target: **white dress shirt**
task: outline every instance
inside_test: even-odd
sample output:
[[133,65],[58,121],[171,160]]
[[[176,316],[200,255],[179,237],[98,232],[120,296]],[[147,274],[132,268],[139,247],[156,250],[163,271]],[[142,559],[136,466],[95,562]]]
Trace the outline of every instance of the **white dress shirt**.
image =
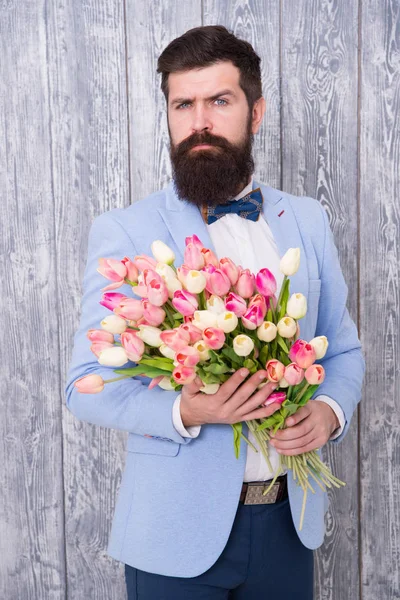
[[[208,232],[213,243],[218,259],[229,257],[235,263],[256,273],[261,269],[267,267],[276,278],[278,295],[283,279],[283,275],[280,270],[280,256],[270,228],[262,213],[256,222],[241,217],[235,214],[227,214],[210,225],[207,225]],[[275,448],[269,444],[268,450],[271,464],[273,471],[271,472],[252,433],[248,430],[248,438],[258,450],[257,454],[247,443],[246,447],[247,453],[244,481],[264,481],[270,479],[274,476],[279,464],[279,455]],[[196,438],[200,434],[201,426],[192,426],[184,427],[180,413],[180,404],[181,394],[176,398],[173,408],[173,423],[176,430],[184,437]],[[330,439],[334,439],[340,435],[344,427],[345,419],[341,408],[334,400],[327,396],[321,395],[314,399],[327,402],[336,414],[341,425],[332,435]],[[250,192],[253,187],[253,177],[250,182],[234,199],[238,200]]]

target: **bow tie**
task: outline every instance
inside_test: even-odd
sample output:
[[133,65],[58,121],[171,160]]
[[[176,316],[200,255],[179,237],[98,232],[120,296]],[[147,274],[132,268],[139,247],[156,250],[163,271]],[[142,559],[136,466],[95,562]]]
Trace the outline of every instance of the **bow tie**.
[[260,188],[256,188],[239,200],[233,200],[226,203],[214,206],[204,206],[202,210],[203,218],[207,224],[211,224],[228,214],[236,214],[243,218],[257,221],[261,212],[263,203],[263,197]]

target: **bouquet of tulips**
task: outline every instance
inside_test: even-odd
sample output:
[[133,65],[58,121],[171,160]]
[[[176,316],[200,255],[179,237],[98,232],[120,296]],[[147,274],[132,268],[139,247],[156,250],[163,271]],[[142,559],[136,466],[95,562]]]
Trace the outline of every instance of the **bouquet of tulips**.
[[[185,239],[184,264],[176,269],[174,252],[159,239],[150,246],[154,257],[143,255],[120,260],[100,258],[98,272],[112,282],[104,288],[100,304],[113,312],[101,321],[101,329],[90,329],[86,335],[92,343],[91,349],[102,366],[122,367],[130,360],[137,366],[114,370],[120,376],[106,381],[99,375],[87,375],[76,381],[75,385],[81,393],[101,392],[105,384],[125,378],[143,376],[152,378],[149,389],[157,385],[166,390],[179,390],[199,376],[203,382],[202,393],[212,394],[239,368],[246,367],[251,375],[261,368],[266,370],[268,380],[279,385],[264,404],[281,403],[281,408],[268,418],[246,421],[272,471],[268,453],[268,443],[272,433],[285,426],[285,420],[309,401],[325,378],[324,366],[314,362],[325,355],[328,345],[327,337],[321,335],[308,342],[299,338],[300,330],[298,322],[307,312],[306,297],[300,293],[290,294],[290,276],[297,272],[300,262],[300,249],[290,248],[280,261],[280,269],[284,276],[279,295],[275,276],[265,267],[256,274],[235,264],[228,258],[218,259],[210,249],[205,248],[197,236],[193,235]],[[333,475],[314,450],[295,456],[280,456],[279,466],[271,486],[284,467],[292,470],[294,478],[304,491],[300,527],[303,521],[307,490],[315,494],[310,479],[325,491],[327,487],[346,485]],[[235,455],[239,457],[240,443],[242,438],[257,452],[253,444],[244,436],[241,422],[232,425]],[[136,298],[112,291],[129,283]]]

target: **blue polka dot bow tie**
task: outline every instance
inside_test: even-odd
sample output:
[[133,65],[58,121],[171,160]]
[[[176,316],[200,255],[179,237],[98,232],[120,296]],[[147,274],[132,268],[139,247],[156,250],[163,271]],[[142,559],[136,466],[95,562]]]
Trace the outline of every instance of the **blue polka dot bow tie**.
[[226,203],[214,206],[204,206],[202,210],[203,218],[207,224],[211,224],[228,214],[236,214],[243,218],[257,221],[261,212],[263,203],[263,197],[260,188],[256,188],[239,200],[233,200]]

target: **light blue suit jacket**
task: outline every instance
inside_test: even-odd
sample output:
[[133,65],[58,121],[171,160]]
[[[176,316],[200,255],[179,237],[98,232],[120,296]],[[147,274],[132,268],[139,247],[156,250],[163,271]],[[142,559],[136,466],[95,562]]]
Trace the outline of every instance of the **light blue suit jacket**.
[[[182,263],[185,237],[196,233],[206,247],[213,246],[200,213],[196,207],[178,199],[172,181],[167,187],[124,209],[114,209],[100,215],[93,222],[89,236],[87,263],[83,283],[80,326],[76,333],[66,388],[67,407],[78,419],[102,426],[129,432],[125,468],[119,492],[107,552],[113,558],[143,570],[168,576],[195,577],[210,568],[224,549],[233,524],[244,475],[247,447],[242,441],[240,459],[235,459],[231,426],[222,424],[203,424],[198,438],[182,438],[172,424],[172,409],[177,393],[159,389],[147,390],[149,379],[138,377],[106,385],[103,392],[93,395],[79,394],[73,384],[76,379],[90,373],[98,373],[106,379],[114,376],[113,369],[99,365],[86,336],[87,329],[100,327],[100,321],[110,313],[99,302],[106,280],[96,271],[99,257],[123,258],[151,252],[151,242],[159,238],[175,250],[177,266]],[[307,197],[295,197],[253,180],[253,188],[260,187],[264,198],[264,215],[272,231],[281,256],[291,247],[300,247],[302,257],[299,270],[291,279],[291,292],[301,292],[308,298],[308,313],[300,322],[301,337],[309,341],[316,335],[326,335],[329,341],[328,352],[322,361],[327,377],[317,392],[331,397],[342,407],[346,421],[342,434],[331,443],[339,443],[345,436],[360,396],[365,366],[356,327],[346,308],[347,290],[326,212],[317,200]],[[289,498],[293,520],[300,539],[307,548],[315,549],[322,544],[325,532],[324,515],[328,506],[328,497],[315,485],[315,495],[309,493],[302,532],[298,530],[303,494],[288,472]],[[131,287],[124,285],[118,291],[132,296]]]

